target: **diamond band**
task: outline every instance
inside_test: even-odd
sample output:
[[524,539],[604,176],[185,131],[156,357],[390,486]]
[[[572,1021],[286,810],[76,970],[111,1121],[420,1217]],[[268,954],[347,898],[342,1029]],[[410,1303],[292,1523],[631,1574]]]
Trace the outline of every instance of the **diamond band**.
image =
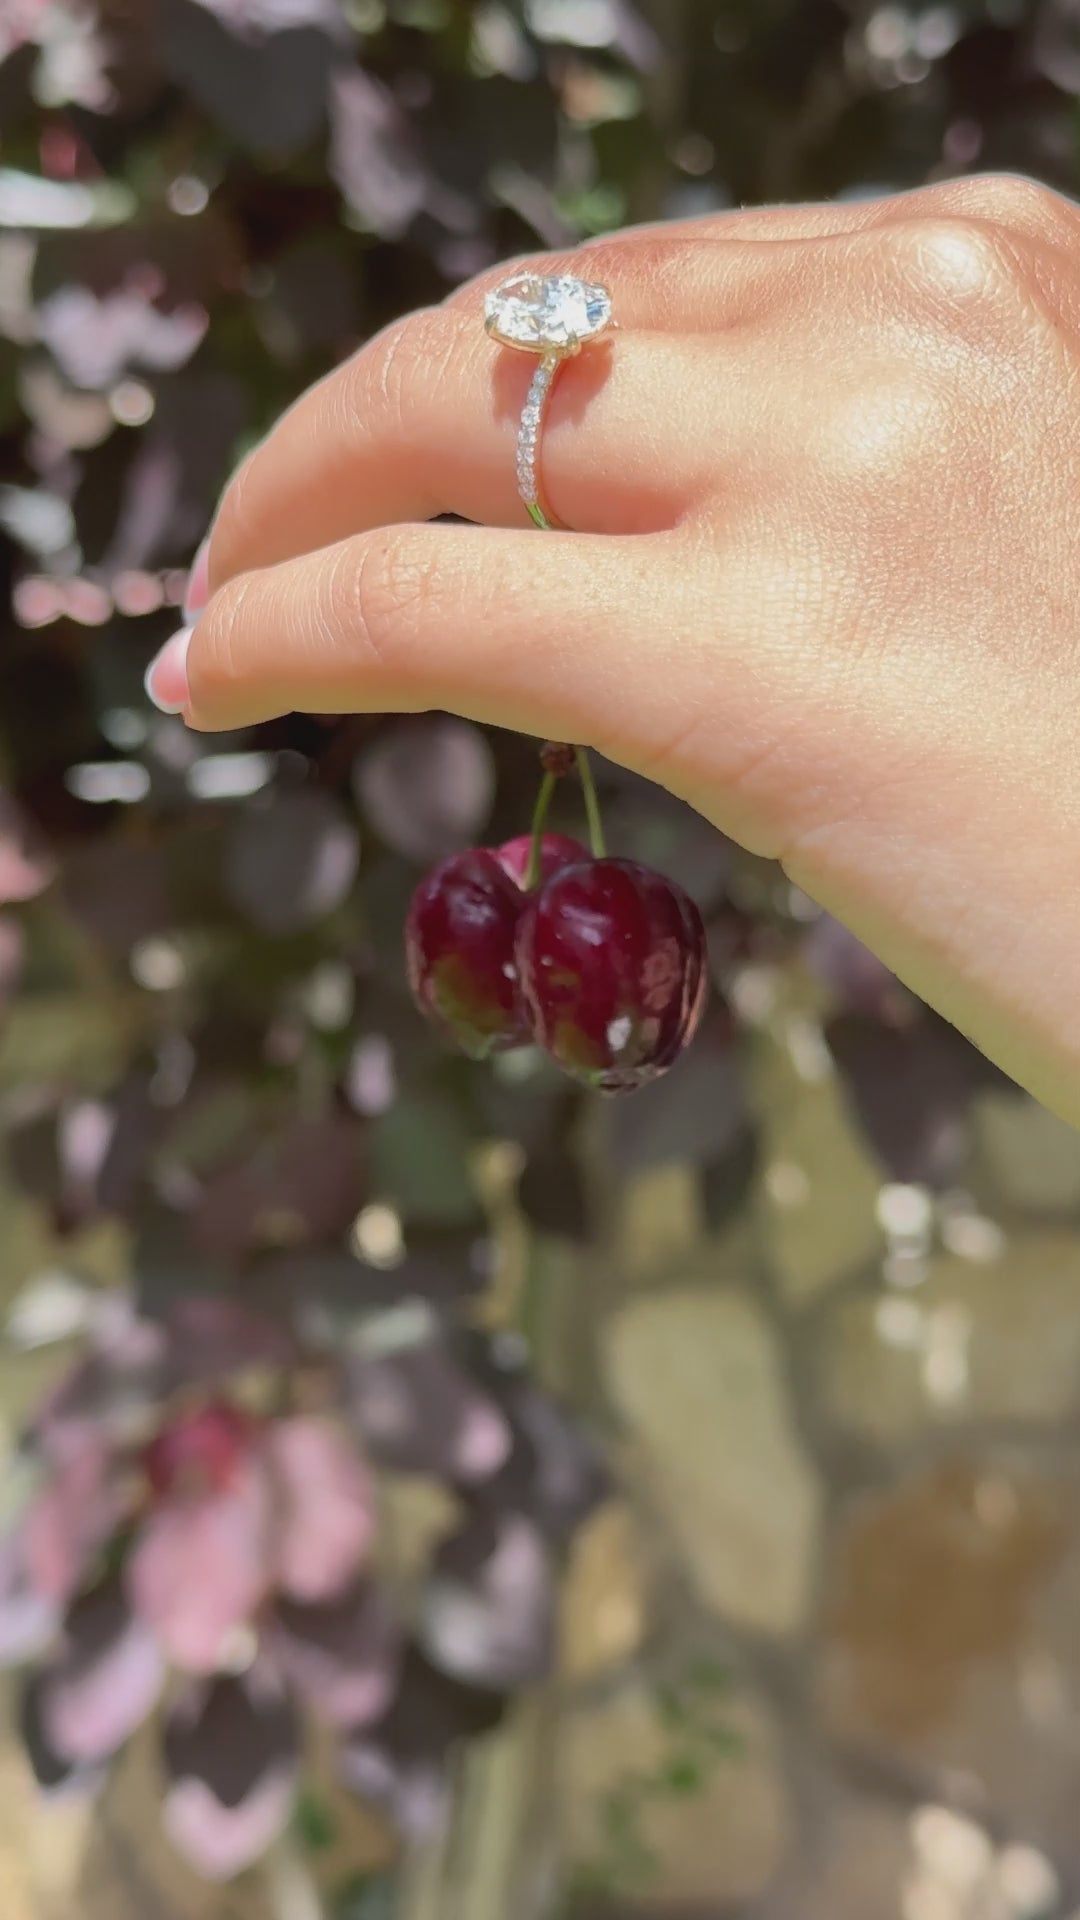
[[484,321],[489,335],[500,344],[540,356],[522,413],[517,442],[517,479],[519,493],[534,523],[543,528],[556,524],[542,506],[540,479],[540,448],[546,407],[561,364],[612,324],[612,301],[608,290],[568,275],[548,276],[522,272],[503,283],[486,296]]
[[559,356],[550,353],[539,362],[531,382],[519,429],[517,447],[517,473],[518,491],[530,515],[536,509],[540,511],[539,446],[545,408],[560,364]]

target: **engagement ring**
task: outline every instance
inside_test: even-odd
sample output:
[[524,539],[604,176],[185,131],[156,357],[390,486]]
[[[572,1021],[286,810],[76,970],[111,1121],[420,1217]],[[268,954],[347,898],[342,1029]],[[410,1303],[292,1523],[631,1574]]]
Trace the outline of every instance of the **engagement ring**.
[[555,379],[562,364],[613,324],[611,294],[604,288],[567,275],[549,276],[526,272],[512,276],[485,297],[485,325],[490,336],[502,345],[538,356],[538,364],[529,389],[518,432],[517,451],[518,491],[534,523],[543,529],[558,525],[543,505],[540,469],[542,426]]

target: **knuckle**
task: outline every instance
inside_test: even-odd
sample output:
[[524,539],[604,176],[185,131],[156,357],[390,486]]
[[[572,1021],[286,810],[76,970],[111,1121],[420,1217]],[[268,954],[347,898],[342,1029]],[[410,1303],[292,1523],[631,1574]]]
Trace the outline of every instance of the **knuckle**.
[[887,298],[889,324],[898,330],[914,363],[931,369],[968,396],[1001,394],[1061,360],[1062,324],[1068,305],[1069,274],[1061,268],[1063,249],[983,216],[954,215],[918,218],[879,233],[878,244],[884,249],[880,288]]
[[976,190],[979,202],[989,217],[1016,228],[1042,231],[1057,226],[1066,204],[1061,197],[1038,181],[1020,174],[1000,173],[980,177]]
[[339,389],[330,388],[331,404],[342,406],[350,421],[369,419],[375,409],[399,425],[408,408],[416,368],[422,356],[422,340],[427,310],[422,310],[388,327],[355,356]]
[[920,219],[890,236],[902,269],[911,287],[934,302],[945,302],[949,307],[997,300],[1017,277],[1014,263],[995,232],[977,220],[957,216]]
[[347,644],[359,639],[377,664],[385,666],[399,656],[410,635],[430,605],[434,591],[433,568],[406,544],[394,535],[384,534],[349,543],[338,552],[326,575],[326,621],[335,635],[344,637]]
[[330,405],[344,410],[349,431],[346,441],[354,438],[358,423],[369,430],[376,421],[380,429],[407,435],[426,420],[428,401],[438,385],[469,349],[464,327],[440,308],[421,309],[387,329],[358,354],[350,364],[343,382],[330,388]]

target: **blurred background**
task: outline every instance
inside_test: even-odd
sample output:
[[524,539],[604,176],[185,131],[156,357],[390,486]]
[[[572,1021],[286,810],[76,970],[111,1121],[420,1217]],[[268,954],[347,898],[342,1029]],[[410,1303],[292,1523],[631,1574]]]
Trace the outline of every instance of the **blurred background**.
[[[680,878],[707,917],[715,994],[701,1038],[667,1080],[621,1104],[580,1096],[528,1051],[475,1067],[446,1050],[407,1000],[400,937],[409,892],[434,858],[526,830],[537,778],[536,745],[447,718],[292,719],[237,738],[198,737],[146,708],[142,670],[176,622],[188,564],[232,465],[300,388],[391,318],[502,257],[632,221],[770,200],[884,193],[970,169],[1021,169],[1069,193],[1080,185],[1078,0],[958,0],[926,6],[809,0],[0,0],[0,1557],[0,1649],[8,1704],[0,1748],[0,1905],[9,1920],[1068,1920],[1080,1903],[1080,1139],[1015,1091],[783,878],[641,781],[598,767],[610,842]],[[581,828],[569,782],[554,824]]]

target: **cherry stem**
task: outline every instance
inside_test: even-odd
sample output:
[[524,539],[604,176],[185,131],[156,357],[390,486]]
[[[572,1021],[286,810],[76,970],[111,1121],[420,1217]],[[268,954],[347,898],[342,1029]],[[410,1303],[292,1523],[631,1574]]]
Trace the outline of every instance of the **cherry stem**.
[[549,772],[544,774],[535,804],[531,830],[532,836],[529,858],[523,881],[524,891],[531,891],[539,882],[541,871],[541,855],[544,827],[552,798],[557,782],[557,776]]
[[606,856],[606,846],[597,793],[586,749],[579,747],[574,748],[588,823],[590,846],[594,858],[603,860]]

